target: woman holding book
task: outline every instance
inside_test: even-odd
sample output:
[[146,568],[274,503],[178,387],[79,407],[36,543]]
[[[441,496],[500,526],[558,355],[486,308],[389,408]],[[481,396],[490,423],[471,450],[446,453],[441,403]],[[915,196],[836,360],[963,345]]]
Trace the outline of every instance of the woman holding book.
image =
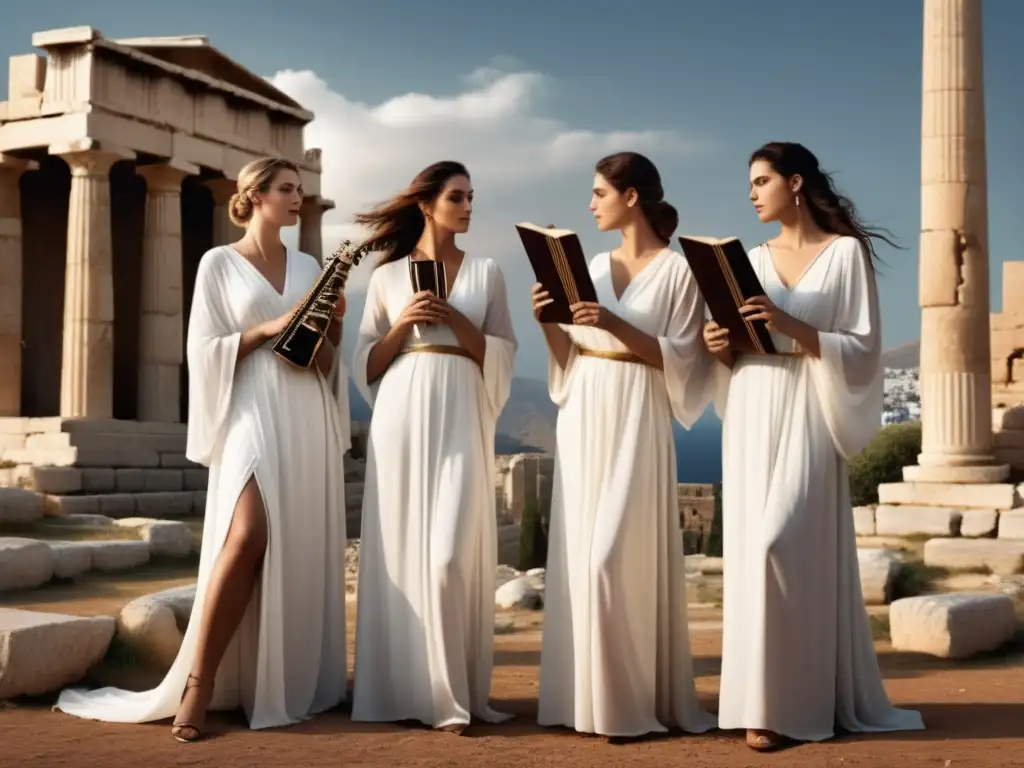
[[[672,728],[701,733],[715,727],[715,717],[701,709],[695,691],[687,625],[684,564],[677,500],[676,459],[671,421],[674,415],[688,429],[699,415],[700,393],[691,387],[690,372],[702,353],[700,335],[704,306],[685,259],[668,247],[678,216],[664,199],[659,172],[647,158],[627,151],[598,161],[590,206],[600,231],[620,230],[623,243],[613,251],[596,255],[588,267],[598,301],[573,304],[571,324],[541,323],[549,349],[549,390],[559,409],[551,511],[538,722],[545,726],[560,725],[609,737],[635,737]],[[532,291],[536,318],[553,300],[538,282]]]
[[708,349],[716,358],[716,408],[723,418],[724,627],[719,722],[723,729],[747,729],[747,744],[758,750],[777,748],[787,740],[820,741],[833,737],[834,724],[854,732],[922,729],[920,714],[892,707],[884,689],[861,591],[846,462],[869,442],[879,426],[883,392],[880,319],[871,239],[884,238],[861,224],[850,201],[839,195],[814,155],[800,144],[776,142],[756,150],[749,161],[750,198],[761,222],[780,222],[780,235],[748,253],[766,295],[749,298],[740,311],[749,320],[766,322],[779,356],[732,354],[727,330],[708,322],[703,335]]
[[[405,191],[356,220],[372,229],[372,238],[389,246],[370,280],[353,363],[353,375],[360,391],[373,408],[369,431],[362,520],[354,690],[353,721],[419,721],[439,729],[461,733],[473,716],[492,723],[508,718],[490,708],[497,540],[494,487],[494,436],[497,419],[509,395],[516,346],[502,272],[494,259],[463,253],[454,238],[469,229],[473,195],[469,174],[461,164],[445,161],[424,168]],[[415,276],[435,274],[446,301],[429,291],[414,291]],[[417,272],[424,260],[440,269]]]
[[65,690],[56,707],[79,717],[116,722],[148,722],[176,716],[171,733],[181,742],[202,739],[206,709],[244,708],[252,729],[286,726],[338,705],[345,698],[347,678],[344,588],[346,540],[344,482],[339,468],[350,441],[347,376],[336,348],[345,302],[342,298],[313,370],[299,369],[278,359],[271,347],[320,275],[320,267],[313,257],[281,243],[280,228],[295,225],[303,194],[297,165],[287,160],[266,157],[242,167],[229,211],[232,221],[246,232],[238,242],[213,248],[199,261],[188,327],[189,406],[186,456],[210,469],[197,586],[190,621],[173,664],[158,687],[142,693],[106,688],[88,692]]

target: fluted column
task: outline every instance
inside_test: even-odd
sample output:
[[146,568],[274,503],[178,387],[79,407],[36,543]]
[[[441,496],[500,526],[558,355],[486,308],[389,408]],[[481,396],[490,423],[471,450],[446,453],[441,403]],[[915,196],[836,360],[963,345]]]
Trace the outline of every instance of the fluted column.
[[1003,468],[995,467],[992,450],[985,112],[983,85],[981,0],[924,0],[922,147],[922,174],[920,260],[922,449],[917,468],[907,468],[906,479],[954,482],[993,482],[1006,476]]
[[0,154],[0,417],[20,416],[21,395],[23,276],[23,247],[19,181],[25,171],[36,169],[39,164]]
[[324,212],[335,207],[334,202],[318,196],[312,196],[304,198],[300,211],[299,238],[299,250],[315,257],[319,263],[323,264],[322,221]]
[[213,246],[223,245],[238,241],[244,233],[244,230],[234,225],[229,216],[229,202],[231,197],[237,190],[237,181],[225,178],[215,178],[204,183],[211,190],[214,202],[213,225]]
[[95,141],[85,140],[71,144],[50,147],[50,153],[63,157],[71,168],[71,184],[68,215],[60,415],[64,417],[108,418],[112,417],[114,324],[111,215],[109,171],[115,162],[124,159],[134,159],[134,154],[126,150],[99,147]]
[[199,167],[173,160],[172,162],[137,167],[137,173],[147,181],[147,197],[141,274],[140,341],[138,372],[138,420],[176,423],[180,418],[180,384],[183,359],[183,298],[181,212],[181,183],[185,176],[199,174]]

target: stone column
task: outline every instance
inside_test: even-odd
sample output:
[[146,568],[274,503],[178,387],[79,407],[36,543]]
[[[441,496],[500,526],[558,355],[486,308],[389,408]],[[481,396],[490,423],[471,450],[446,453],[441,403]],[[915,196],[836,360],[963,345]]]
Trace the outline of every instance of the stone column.
[[305,197],[300,212],[299,250],[314,256],[323,265],[322,219],[325,212],[335,207],[334,202],[318,196]]
[[231,197],[237,190],[237,181],[225,178],[210,179],[205,184],[212,192],[214,202],[213,225],[213,246],[223,245],[238,241],[244,235],[244,230],[234,225],[229,216],[229,201]]
[[19,180],[25,171],[36,169],[39,164],[0,154],[0,362],[0,417],[20,416],[22,349],[23,246]]
[[921,233],[920,238],[920,305],[922,309],[921,366],[922,447],[918,466],[905,468],[906,481],[997,482],[1007,476],[1008,468],[995,466],[992,446],[985,112],[983,86],[981,0],[924,0]]
[[183,294],[181,216],[181,184],[185,176],[198,174],[200,170],[197,166],[174,160],[170,162],[137,167],[137,173],[147,181],[147,197],[142,261],[140,334],[137,418],[142,421],[177,422],[180,417],[180,386],[183,357]]
[[112,418],[113,393],[114,304],[113,300],[112,243],[109,171],[116,161],[135,158],[131,151],[99,146],[94,140],[85,140],[48,148],[50,153],[63,157],[70,167],[72,175],[68,215],[60,415],[65,417]]

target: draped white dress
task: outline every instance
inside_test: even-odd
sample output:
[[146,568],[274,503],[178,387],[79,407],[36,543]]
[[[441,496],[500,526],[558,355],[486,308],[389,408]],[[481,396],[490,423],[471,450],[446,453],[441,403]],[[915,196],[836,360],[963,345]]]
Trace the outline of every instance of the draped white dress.
[[244,708],[252,730],[294,724],[345,700],[347,684],[345,621],[345,508],[342,458],[351,441],[346,378],[340,353],[327,380],[315,370],[300,370],[276,358],[269,342],[237,362],[241,332],[286,313],[299,302],[321,273],[313,256],[288,249],[284,290],[280,295],[253,265],[227,245],[208,250],[199,263],[188,329],[189,403],[186,457],[210,468],[196,596],[189,623],[177,657],[162,682],[151,691],[131,692],[108,687],[88,692],[71,689],[62,692],[56,707],[79,717],[116,722],[149,722],[174,716],[196,656],[198,635],[210,574],[227,538],[238,496],[253,475],[261,492],[268,522],[268,543],[263,565],[247,611],[225,654],[216,677],[212,709]]
[[[564,372],[549,356],[549,391],[559,409],[549,539],[538,722],[543,726],[563,725],[581,732],[627,737],[679,728],[696,734],[715,727],[715,717],[700,708],[695,690],[689,642],[683,547],[677,502],[676,458],[671,421],[674,416],[687,430],[700,415],[703,379],[689,380],[694,363],[699,360],[704,304],[685,258],[667,248],[638,273],[617,300],[612,285],[608,252],[593,258],[589,267],[601,304],[659,341],[665,372],[643,364],[580,356],[574,347]],[[576,344],[600,351],[628,351],[621,341],[597,327],[562,326]]]
[[[483,369],[468,357],[432,352],[407,353],[397,356],[383,375],[373,382],[366,380],[370,349],[388,332],[413,295],[408,257],[379,267],[372,273],[353,362],[353,379],[373,410],[369,429],[362,519],[352,720],[361,721],[419,721],[437,728],[470,722],[472,716],[493,723],[508,718],[488,706],[493,662],[494,597],[497,560],[497,536],[494,485],[494,436],[497,419],[509,396],[516,344],[508,308],[503,274],[494,260],[466,255],[450,290],[449,302],[486,335],[486,349]],[[415,325],[404,344],[459,344],[448,325]]]
[[[777,276],[768,246],[754,247],[748,255],[770,299],[784,311],[819,330],[821,358],[739,356],[731,372],[716,360],[713,373],[717,380],[716,407],[723,420],[724,623],[719,722],[722,729],[765,729],[805,742],[832,738],[835,724],[851,732],[914,730],[924,728],[918,712],[893,708],[883,686],[861,590],[846,461],[864,447],[879,428],[883,391],[879,309],[875,280],[865,248],[853,237],[842,237],[825,247],[790,290]],[[781,351],[793,351],[793,340],[776,332],[772,337]]]

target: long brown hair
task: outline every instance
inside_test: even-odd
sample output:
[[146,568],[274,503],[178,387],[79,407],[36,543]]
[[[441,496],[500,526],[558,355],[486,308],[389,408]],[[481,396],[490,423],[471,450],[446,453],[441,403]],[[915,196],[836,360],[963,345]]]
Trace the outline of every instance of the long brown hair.
[[664,193],[660,175],[655,165],[644,155],[634,152],[622,152],[601,158],[597,163],[594,170],[602,176],[620,193],[624,194],[630,187],[636,191],[640,208],[656,236],[667,245],[678,225],[679,219],[677,210],[670,204],[664,200]]
[[419,172],[408,187],[391,198],[366,212],[355,214],[355,223],[370,227],[372,231],[369,242],[385,245],[382,257],[376,266],[380,266],[403,258],[411,254],[425,227],[425,219],[420,204],[431,203],[437,199],[450,179],[459,176],[469,177],[469,172],[463,164],[453,161],[440,161],[429,166]]
[[747,167],[759,159],[768,162],[775,171],[787,179],[799,174],[803,181],[800,192],[815,223],[823,230],[832,234],[851,236],[859,240],[870,255],[873,268],[875,261],[881,261],[876,252],[872,240],[879,239],[897,249],[901,248],[889,238],[891,233],[882,228],[870,228],[863,223],[852,201],[837,190],[831,175],[822,169],[816,156],[803,145],[793,142],[769,142],[752,153]]

